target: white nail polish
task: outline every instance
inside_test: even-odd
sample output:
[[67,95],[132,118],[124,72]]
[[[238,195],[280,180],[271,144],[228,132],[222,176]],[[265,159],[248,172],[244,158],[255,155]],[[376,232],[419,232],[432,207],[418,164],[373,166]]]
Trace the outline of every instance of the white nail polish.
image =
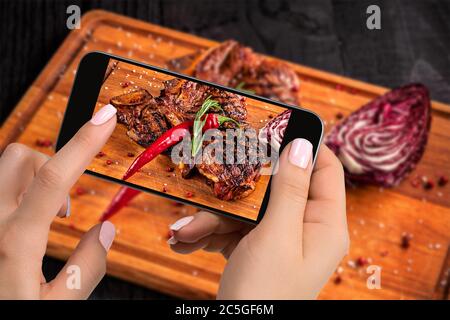
[[70,196],[68,196],[67,199],[67,207],[65,215],[66,218],[70,217],[71,213],[71,203]]
[[108,252],[113,242],[115,235],[115,227],[111,222],[107,221],[106,221],[102,223],[99,234],[99,240],[101,244],[107,252]]
[[167,240],[167,243],[170,245],[174,245],[178,242],[173,236]]
[[174,231],[178,231],[185,226],[191,222],[194,218],[193,216],[188,216],[180,219],[170,226],[170,229]]
[[117,110],[113,105],[109,104],[103,107],[95,114],[94,115],[90,121],[92,124],[97,125],[101,125],[105,123],[110,119],[116,114]]
[[312,144],[308,140],[301,138],[297,138],[292,142],[289,153],[289,161],[294,165],[300,168],[305,169],[307,168],[309,163],[312,155]]

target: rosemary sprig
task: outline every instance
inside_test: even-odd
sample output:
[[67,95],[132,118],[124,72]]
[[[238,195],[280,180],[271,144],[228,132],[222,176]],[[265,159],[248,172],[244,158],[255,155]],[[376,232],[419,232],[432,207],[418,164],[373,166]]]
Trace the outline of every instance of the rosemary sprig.
[[219,125],[221,125],[226,122],[232,122],[239,128],[240,128],[240,124],[235,120],[231,118],[225,116],[217,115],[217,120],[218,118]]
[[249,94],[255,94],[255,91],[254,91],[250,89],[244,89],[245,83],[246,82],[241,82],[234,88],[236,89]]
[[212,109],[216,111],[221,111],[222,109],[218,101],[213,99],[211,99],[211,95],[206,98],[196,115],[195,120],[197,120],[201,118],[206,114],[208,110]]
[[240,90],[242,90],[245,85],[245,82],[240,82],[235,88],[235,89]]
[[217,100],[211,99],[211,96],[208,96],[197,113],[194,120],[193,128],[192,151],[192,156],[195,157],[198,152],[203,141],[202,129],[206,122],[206,118],[202,120],[202,117],[211,109],[218,111],[223,110]]

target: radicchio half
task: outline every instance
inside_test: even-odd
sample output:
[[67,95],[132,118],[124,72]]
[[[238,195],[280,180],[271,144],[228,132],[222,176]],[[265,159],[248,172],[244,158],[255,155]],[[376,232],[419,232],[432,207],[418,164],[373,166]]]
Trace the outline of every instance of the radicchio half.
[[291,114],[291,110],[286,110],[278,115],[267,123],[260,131],[258,137],[260,142],[270,145],[274,150],[278,151],[280,148],[289,119]]
[[325,138],[325,143],[338,157],[344,166],[347,183],[366,183],[389,187],[397,185],[415,166],[422,156],[427,142],[431,119],[430,97],[427,88],[421,84],[409,84],[391,91],[375,99],[353,113],[347,118],[335,126]]

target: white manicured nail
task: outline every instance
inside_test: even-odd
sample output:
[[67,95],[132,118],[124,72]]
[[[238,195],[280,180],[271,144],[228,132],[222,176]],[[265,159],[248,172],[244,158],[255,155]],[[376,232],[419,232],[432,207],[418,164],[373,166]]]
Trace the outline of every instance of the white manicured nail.
[[113,105],[109,104],[108,104],[103,107],[96,113],[94,115],[90,121],[92,124],[97,125],[101,125],[105,123],[109,120],[116,114],[117,110]]
[[67,206],[65,216],[66,218],[70,217],[71,213],[71,203],[70,196],[68,196],[67,199]]
[[182,228],[184,227],[191,222],[194,218],[193,216],[188,216],[180,219],[170,226],[170,229],[174,231],[178,231]]
[[307,168],[311,158],[312,154],[312,149],[313,151],[312,145],[307,139],[297,138],[292,142],[289,154],[289,161],[294,165],[299,167],[303,169]]
[[167,240],[167,243],[170,245],[174,245],[178,242],[173,236]]
[[111,222],[107,221],[106,221],[102,223],[99,235],[99,241],[106,251],[110,251],[109,250],[113,242],[115,235],[115,227]]

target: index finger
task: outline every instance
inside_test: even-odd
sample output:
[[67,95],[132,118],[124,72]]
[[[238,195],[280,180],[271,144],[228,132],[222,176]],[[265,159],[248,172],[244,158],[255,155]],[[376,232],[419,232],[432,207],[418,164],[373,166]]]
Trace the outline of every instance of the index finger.
[[116,125],[116,109],[111,105],[106,105],[95,114],[93,118],[80,129],[69,142],[46,163],[41,167],[26,193],[18,210],[18,214],[26,215],[26,219],[35,223],[42,221],[50,224],[55,216],[73,184],[77,181],[80,176],[111,135]]

